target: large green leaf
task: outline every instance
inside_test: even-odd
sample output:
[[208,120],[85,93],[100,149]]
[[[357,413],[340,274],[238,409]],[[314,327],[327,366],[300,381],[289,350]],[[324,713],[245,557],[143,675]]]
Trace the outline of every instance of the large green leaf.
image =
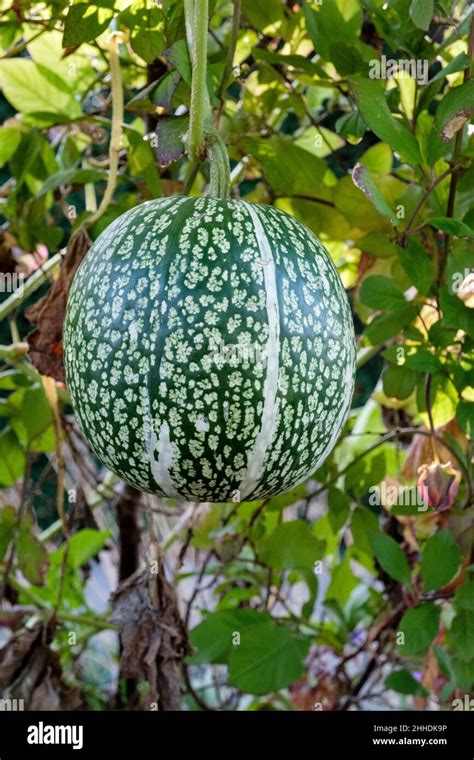
[[248,628],[268,624],[271,618],[268,614],[251,609],[234,609],[215,612],[207,616],[204,620],[190,631],[190,644],[198,650],[189,660],[194,663],[227,663],[233,644],[233,637],[235,633],[241,633]]
[[474,611],[470,609],[460,609],[454,619],[450,630],[450,634],[453,640],[456,653],[465,659],[470,659],[474,657]]
[[434,0],[411,0],[409,14],[411,19],[415,25],[422,30],[427,31],[430,25],[434,9]]
[[404,308],[407,303],[401,289],[389,278],[379,275],[365,277],[360,287],[359,296],[360,301],[371,308],[379,310],[394,310]]
[[233,647],[229,660],[229,683],[246,692],[258,695],[268,694],[290,685],[303,675],[305,667],[305,660],[310,644],[309,639],[299,637],[286,628],[272,621],[245,629],[241,633],[241,644]]
[[419,242],[413,238],[409,238],[405,247],[397,246],[397,253],[401,264],[406,273],[421,295],[427,295],[435,275],[435,266],[433,261],[426,252]]
[[112,8],[102,7],[98,7],[93,4],[80,2],[70,5],[68,11],[65,21],[64,26],[63,46],[66,48],[73,47],[80,44],[94,40],[107,28],[112,18],[114,13]]
[[73,93],[66,82],[54,72],[40,64],[36,64],[31,60],[24,58],[0,60],[0,83],[6,98],[18,111],[27,114],[50,114],[52,123],[54,115],[60,115],[71,119],[78,118],[82,115],[82,110]]
[[405,640],[398,645],[400,652],[405,655],[419,655],[424,653],[435,637],[438,631],[441,608],[432,603],[424,603],[419,606],[408,610],[404,615],[400,623],[399,632],[403,634]]
[[455,599],[456,607],[460,609],[464,609],[474,611],[474,580],[462,584],[463,585],[457,588],[455,594]]
[[371,544],[376,557],[383,570],[400,583],[406,586],[411,586],[411,581],[410,570],[406,556],[400,546],[394,539],[382,532],[373,532],[370,537]]
[[470,119],[474,113],[474,80],[464,82],[464,83],[447,91],[438,107],[428,143],[428,160],[433,163],[444,155],[452,150],[454,136]]
[[324,161],[285,138],[278,136],[274,136],[268,139],[258,140],[251,138],[245,138],[242,142],[244,147],[262,166],[266,178],[270,185],[278,194],[286,196],[301,195],[312,197],[318,197],[318,187],[326,171],[326,165]]
[[453,577],[458,570],[461,558],[459,550],[451,533],[444,530],[438,532],[429,539],[424,547],[421,564],[421,575],[425,584],[425,591],[431,591],[437,589],[451,581]]
[[303,519],[280,524],[268,537],[261,541],[258,547],[258,553],[262,561],[269,566],[278,569],[311,569],[315,561],[321,558],[324,548],[323,543],[318,541],[311,533],[308,525]]
[[359,111],[364,120],[373,132],[382,140],[390,145],[405,160],[414,165],[418,164],[421,159],[418,143],[415,136],[401,120],[395,118],[390,112],[385,98],[384,91],[377,80],[366,79],[359,75],[355,75],[352,79],[352,85]]

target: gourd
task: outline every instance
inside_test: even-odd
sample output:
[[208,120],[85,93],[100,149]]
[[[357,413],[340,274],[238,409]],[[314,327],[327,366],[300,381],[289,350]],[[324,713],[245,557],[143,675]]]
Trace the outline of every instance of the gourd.
[[354,384],[355,348],[352,319],[346,293],[330,257],[318,239],[302,223],[273,207],[226,199],[174,197],[146,202],[119,217],[99,236],[78,269],[70,289],[64,328],[64,355],[67,386],[81,429],[94,452],[113,472],[143,491],[196,501],[253,500],[282,492],[309,478],[332,450],[349,411]]

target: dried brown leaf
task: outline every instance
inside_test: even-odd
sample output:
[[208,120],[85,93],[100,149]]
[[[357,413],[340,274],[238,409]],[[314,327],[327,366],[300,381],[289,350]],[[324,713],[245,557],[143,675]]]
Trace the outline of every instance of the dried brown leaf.
[[58,277],[46,295],[26,311],[25,316],[36,328],[26,337],[30,348],[29,353],[31,362],[41,374],[51,377],[60,382],[64,382],[63,349],[62,342],[63,324],[69,288],[77,268],[91,246],[91,241],[86,231],[81,229],[70,239],[64,259]]
[[112,598],[113,609],[111,619],[118,627],[121,645],[121,670],[124,677],[147,680],[149,688],[143,703],[144,709],[149,709],[155,703],[160,711],[179,710],[183,693],[185,689],[184,681],[183,662],[184,658],[190,651],[185,630],[180,616],[174,590],[165,577],[161,563],[157,561],[156,566],[157,572],[152,572],[154,568],[143,571],[138,571],[121,583]]

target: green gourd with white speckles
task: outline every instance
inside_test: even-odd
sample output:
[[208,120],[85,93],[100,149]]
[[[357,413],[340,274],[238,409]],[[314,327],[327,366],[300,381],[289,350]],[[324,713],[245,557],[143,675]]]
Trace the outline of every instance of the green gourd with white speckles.
[[67,384],[79,423],[94,452],[111,470],[141,490],[196,501],[252,500],[284,491],[305,480],[320,466],[333,447],[349,410],[354,385],[355,349],[352,319],[345,291],[331,259],[317,238],[300,222],[273,207],[211,198],[167,198],[147,202],[122,215],[99,236],[77,271],[70,290],[64,330],[64,353]]

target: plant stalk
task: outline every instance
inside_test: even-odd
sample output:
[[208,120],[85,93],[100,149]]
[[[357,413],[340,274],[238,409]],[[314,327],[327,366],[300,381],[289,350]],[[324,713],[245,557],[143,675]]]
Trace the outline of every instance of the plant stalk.
[[198,161],[203,160],[205,153],[205,123],[207,88],[206,80],[207,64],[208,11],[208,0],[195,0],[194,5],[188,2],[185,7],[188,12],[193,9],[193,24],[187,18],[187,26],[192,28],[192,58],[193,69],[191,95],[190,118],[188,140],[188,152],[190,159]]

